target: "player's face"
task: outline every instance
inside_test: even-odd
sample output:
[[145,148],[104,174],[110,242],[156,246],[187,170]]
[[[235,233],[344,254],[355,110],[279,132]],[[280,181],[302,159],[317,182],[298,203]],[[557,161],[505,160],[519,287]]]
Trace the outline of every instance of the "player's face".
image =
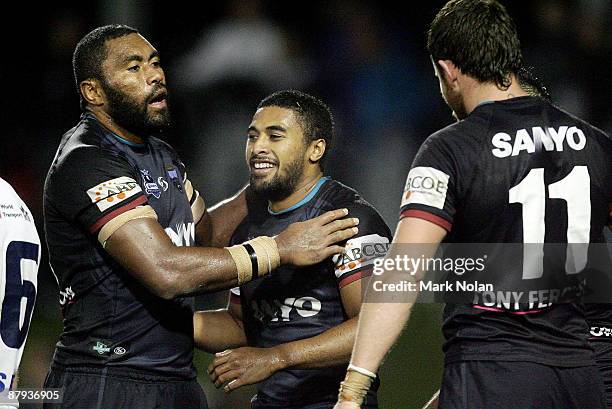
[[106,98],[106,106],[107,112],[115,122],[126,129],[141,136],[168,126],[170,122],[170,116],[167,101],[167,93],[164,73],[161,67],[158,54],[148,41],[136,33],[106,41],[107,58],[102,65],[103,78],[102,85]]
[[466,109],[463,104],[463,100],[460,94],[451,87],[448,83],[440,69],[436,63],[432,61],[434,68],[435,75],[438,80],[441,94],[446,104],[450,107],[453,112],[453,117],[458,120],[464,119],[467,115]]
[[273,106],[261,108],[254,115],[248,131],[248,138],[246,146],[246,159],[250,172],[250,184],[254,190],[271,200],[282,200],[294,192],[304,172],[304,168],[307,162],[306,154],[307,148],[301,126],[292,110]]

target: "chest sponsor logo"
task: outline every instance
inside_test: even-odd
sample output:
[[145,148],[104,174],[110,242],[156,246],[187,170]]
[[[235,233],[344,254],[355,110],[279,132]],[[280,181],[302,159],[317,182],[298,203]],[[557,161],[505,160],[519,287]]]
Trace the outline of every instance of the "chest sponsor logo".
[[594,337],[612,337],[612,328],[602,327],[591,327],[590,330],[590,335]]
[[31,222],[31,218],[29,213],[23,205],[19,205],[19,208],[17,208],[12,204],[0,204],[0,218],[7,218],[22,219],[28,222]]
[[195,224],[191,222],[190,223],[177,225],[173,228],[167,227],[165,231],[175,245],[180,247],[183,246],[192,246],[195,242]]
[[313,297],[306,296],[298,298],[286,298],[283,300],[252,300],[251,305],[255,318],[262,322],[288,322],[297,317],[309,318],[317,315],[321,310],[322,305],[320,301]]
[[95,203],[101,212],[106,210],[143,191],[139,185],[133,178],[123,176],[106,181],[95,186],[87,190],[87,194],[92,202]]
[[443,209],[447,194],[448,189],[449,175],[439,170],[432,167],[415,167],[409,171],[401,204],[402,207],[409,204],[421,204],[434,207],[439,209]]
[[492,138],[491,142],[494,147],[491,152],[495,157],[502,158],[510,156],[517,156],[522,153],[533,153],[537,151],[563,151],[566,147],[576,151],[582,150],[586,145],[586,137],[583,131],[579,128],[575,127],[562,126],[556,129],[552,127],[533,127],[530,134],[527,129],[521,129],[516,132],[514,138],[509,134],[502,132],[495,134]]
[[147,195],[155,197],[158,200],[161,196],[162,191],[151,175],[149,170],[145,169],[140,170],[142,176],[143,184],[145,188],[145,192]]

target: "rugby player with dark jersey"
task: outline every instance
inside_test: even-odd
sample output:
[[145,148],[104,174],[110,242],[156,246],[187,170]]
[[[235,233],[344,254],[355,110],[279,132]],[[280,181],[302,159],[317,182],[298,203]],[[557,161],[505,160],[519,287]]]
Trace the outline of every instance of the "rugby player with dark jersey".
[[[195,313],[195,339],[198,346],[210,352],[218,352],[209,369],[213,383],[229,392],[241,386],[258,382],[257,391],[251,402],[251,408],[289,408],[318,409],[334,407],[339,384],[345,372],[354,339],[361,302],[361,281],[370,276],[373,260],[384,253],[391,237],[390,231],[377,211],[354,190],[324,175],[322,162],[330,148],[333,131],[332,114],[321,100],[301,92],[289,90],[271,94],[260,103],[249,127],[246,151],[246,160],[250,170],[250,186],[266,200],[263,206],[253,206],[232,237],[232,243],[240,243],[260,235],[275,235],[291,223],[307,220],[336,207],[349,208],[349,215],[359,218],[359,235],[347,241],[344,254],[305,268],[280,267],[264,279],[244,284],[232,290],[229,305],[225,310]],[[365,407],[377,408],[376,383],[370,388]]]
[[198,383],[192,362],[193,344],[193,320],[192,299],[186,295],[230,288],[265,275],[280,264],[313,265],[343,250],[333,243],[347,240],[356,233],[356,219],[335,220],[347,214],[346,209],[329,212],[321,217],[291,226],[275,237],[259,237],[237,246],[218,248],[192,246],[215,244],[221,246],[228,242],[231,233],[246,214],[247,202],[245,191],[210,212],[205,209],[204,201],[187,177],[185,167],[173,149],[155,136],[169,125],[166,82],[158,53],[136,30],[126,26],[113,25],[96,28],[78,43],[73,56],[74,73],[83,111],[80,122],[63,136],[47,177],[44,192],[45,229],[51,265],[59,284],[64,327],[44,387],[64,389],[62,408],[207,408],[206,399]]
[[[516,28],[505,8],[495,0],[452,0],[442,8],[432,22],[428,35],[428,48],[443,97],[459,121],[429,136],[421,147],[412,164],[401,206],[401,217],[393,243],[429,243],[436,247],[442,240],[455,243],[586,243],[603,241],[603,230],[609,220],[612,197],[612,140],[601,131],[540,98],[531,96],[521,86],[517,74],[523,64]],[[586,335],[584,310],[579,303],[556,303],[540,309],[519,311],[468,304],[446,304],[443,322],[445,364],[439,403],[441,409],[601,408],[605,407],[601,382]],[[358,408],[371,379],[407,321],[414,303],[365,303],[360,314],[359,328],[349,370],[340,390],[336,409]],[[519,273],[514,279],[518,286],[523,278]],[[433,183],[417,183],[428,177]]]

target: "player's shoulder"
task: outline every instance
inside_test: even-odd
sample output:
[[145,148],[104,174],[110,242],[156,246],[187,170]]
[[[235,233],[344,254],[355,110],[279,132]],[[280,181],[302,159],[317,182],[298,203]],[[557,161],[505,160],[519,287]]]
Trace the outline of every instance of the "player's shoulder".
[[461,120],[447,126],[429,135],[423,143],[420,150],[433,150],[452,155],[458,151],[478,152],[483,145],[482,141],[486,136],[491,118],[490,113],[485,111],[478,111]]
[[86,168],[88,161],[95,160],[98,156],[107,155],[110,151],[104,140],[104,129],[90,115],[83,115],[77,124],[63,135],[52,167],[68,166],[72,165]]
[[0,197],[5,200],[8,201],[16,202],[20,202],[21,200],[20,198],[12,186],[6,181],[0,177]]
[[[0,225],[7,224],[26,226],[28,226],[20,231],[24,232],[31,231],[30,235],[37,237],[32,214],[26,204],[21,198],[10,183],[1,178],[0,179]],[[10,232],[6,229],[0,228],[0,236],[4,235],[4,238]]]
[[153,136],[149,136],[149,144],[155,149],[160,150],[164,150],[171,154],[173,156],[178,157],[178,155],[175,149],[167,142],[157,137]]
[[612,139],[609,134],[594,125],[556,105],[551,103],[550,105],[552,109],[553,109],[570,120],[580,127],[581,130],[588,130],[591,135],[601,140],[603,143],[612,144]]
[[373,205],[363,198],[358,191],[336,180],[329,178],[323,187],[324,189],[318,199],[317,204],[321,211],[325,211],[343,208],[349,209],[349,216],[359,218],[361,227],[367,226],[378,226],[378,228],[390,232],[382,217]]

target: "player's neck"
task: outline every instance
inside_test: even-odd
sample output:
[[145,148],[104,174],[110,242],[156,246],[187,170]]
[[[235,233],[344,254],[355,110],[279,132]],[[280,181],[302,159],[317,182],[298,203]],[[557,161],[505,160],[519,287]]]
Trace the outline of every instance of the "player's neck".
[[511,76],[512,81],[510,86],[506,89],[500,89],[497,85],[490,83],[483,84],[475,81],[474,85],[470,87],[469,92],[465,92],[463,96],[464,105],[468,114],[472,112],[475,108],[483,103],[497,101],[501,101],[513,98],[530,95],[520,87],[517,77]]
[[127,130],[116,123],[109,114],[102,110],[94,108],[91,108],[86,111],[95,116],[98,121],[105,127],[109,130],[114,133],[121,138],[130,142],[137,144],[143,144],[144,142],[142,138]]
[[312,174],[304,174],[293,193],[292,193],[287,197],[278,201],[269,201],[269,209],[273,212],[278,213],[290,208],[304,199],[314,188],[319,180],[323,175],[322,171],[319,170]]

